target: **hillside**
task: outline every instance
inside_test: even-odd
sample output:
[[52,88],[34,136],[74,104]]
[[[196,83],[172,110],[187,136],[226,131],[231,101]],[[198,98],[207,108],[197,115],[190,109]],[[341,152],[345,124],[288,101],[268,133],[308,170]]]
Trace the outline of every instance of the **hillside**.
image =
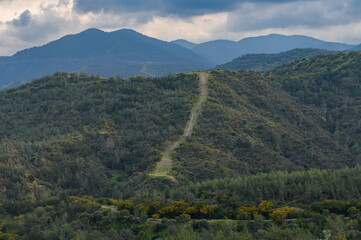
[[297,102],[313,110],[308,113],[317,117],[318,124],[324,129],[331,133],[333,138],[339,142],[338,145],[343,148],[346,153],[350,155],[351,162],[360,162],[361,144],[359,134],[361,133],[359,120],[361,116],[360,106],[361,102],[361,74],[360,70],[361,52],[351,52],[328,55],[323,55],[318,57],[314,57],[301,61],[297,61],[277,68],[269,74],[270,78],[282,84],[282,88],[295,98]]
[[[230,176],[235,177],[260,172],[267,172],[277,170],[303,170],[311,168],[337,168],[356,164],[359,153],[351,153],[348,144],[346,147],[341,138],[337,138],[329,129],[325,128],[325,122],[320,114],[322,109],[317,106],[309,106],[299,102],[286,91],[269,79],[256,72],[236,72],[215,70],[210,75],[209,97],[194,133],[191,138],[177,150],[174,156],[176,160],[175,167],[178,178],[187,181],[195,181],[218,178],[224,176]],[[338,133],[348,131],[345,127]],[[357,103],[357,98],[348,100]]]
[[0,200],[9,199],[28,199],[39,198],[65,191],[71,194],[120,197],[134,192],[141,184],[159,160],[160,152],[166,145],[166,143],[181,134],[188,118],[188,113],[197,94],[198,75],[181,75],[158,78],[107,79],[73,74],[58,74],[50,77],[46,77],[14,89],[0,92],[0,185],[3,190],[0,195]]
[[[23,182],[24,189],[16,193],[3,192],[4,196],[18,197],[33,194],[28,183],[30,175],[42,185],[55,184],[78,193],[95,193],[96,186],[102,186],[104,192],[96,194],[115,194],[108,187],[118,187],[107,184],[109,179],[125,179],[128,175],[129,181],[119,181],[124,186],[123,194],[129,194],[130,183],[133,188],[153,170],[160,159],[160,152],[168,143],[182,134],[198,89],[197,75],[180,75],[154,79],[138,78],[126,80],[58,74],[52,77],[47,77],[27,85],[0,93],[1,107],[1,156],[4,169],[15,169],[3,176],[2,183],[7,184],[9,177],[16,182]],[[203,107],[191,137],[171,154],[174,161],[172,173],[180,184],[227,176],[232,177],[243,176],[259,172],[268,172],[278,170],[306,170],[311,168],[332,169],[348,166],[354,166],[359,163],[361,142],[359,126],[360,113],[359,109],[361,92],[359,85],[360,74],[359,65],[361,54],[356,52],[322,55],[284,65],[264,76],[255,72],[240,71],[236,72],[216,70],[209,74],[209,96]],[[81,172],[57,173],[58,166],[74,159],[78,159],[76,163],[72,162]],[[82,172],[84,159],[89,164],[93,164],[95,173]],[[104,177],[91,179],[96,182],[90,186],[82,180],[98,174]],[[9,159],[15,158],[17,163],[9,166]],[[48,161],[54,157],[59,160]]]
[[75,71],[98,75],[127,77],[135,75],[154,76],[159,76],[186,71],[191,71],[210,67],[212,63],[191,51],[176,44],[170,43],[145,36],[132,30],[126,29],[113,32],[106,32],[96,29],[90,29],[78,34],[66,36],[60,39],[40,47],[36,47],[21,51],[10,57],[0,59],[0,88],[8,86],[16,86],[23,82],[27,82],[32,79],[41,77],[45,75],[51,75],[57,72],[75,72]]
[[[120,195],[116,190],[122,185],[122,194],[129,195],[141,186],[147,188],[147,184],[140,185],[154,169],[161,156],[161,151],[182,134],[198,91],[198,74],[183,74],[161,78],[133,78],[129,80],[61,74],[57,74],[14,89],[0,92],[1,109],[0,122],[1,130],[0,155],[3,170],[9,169],[0,182],[4,185],[19,182],[23,185],[18,192],[2,192],[2,198],[23,197],[29,198],[34,192],[33,188],[41,186],[47,189],[59,186],[75,194]],[[361,142],[359,125],[360,113],[359,109],[361,92],[360,87],[361,72],[359,67],[361,56],[359,52],[346,53],[323,55],[293,62],[277,68],[265,76],[255,72],[214,70],[209,75],[208,96],[190,137],[172,152],[173,166],[171,173],[180,184],[224,177],[237,177],[262,172],[281,170],[299,171],[313,168],[334,169],[359,164]],[[60,165],[68,171],[57,172]],[[96,192],[97,187],[102,186],[103,192]],[[35,186],[31,185],[30,179],[35,179]],[[92,172],[85,171],[92,165]],[[150,188],[154,182],[150,179]]]
[[250,70],[257,71],[263,73],[285,63],[291,62],[295,60],[301,59],[324,54],[331,53],[330,51],[318,49],[306,48],[308,49],[295,49],[285,52],[274,54],[247,54],[237,58],[233,59],[231,62],[216,66],[215,69],[231,70],[235,71],[240,70]]
[[230,176],[237,176],[261,171],[266,172],[279,169],[298,170],[313,168],[339,168],[343,166],[350,166],[360,163],[361,146],[359,121],[361,114],[359,107],[361,92],[360,84],[361,74],[360,69],[361,53],[357,52],[323,55],[297,61],[275,69],[267,77],[254,72],[213,71],[210,76],[210,91],[209,100],[199,121],[199,125],[193,136],[177,150],[175,157],[177,161],[177,173],[186,180],[194,181],[218,178],[225,175]]
[[[0,91],[0,218],[0,237],[7,239],[263,239],[322,239],[328,234],[346,239],[360,239],[361,206],[360,171],[361,140],[360,133],[361,103],[360,72],[361,52],[350,52],[316,56],[283,65],[263,75],[258,72],[215,70],[207,74],[208,83],[197,74],[180,74],[155,78],[135,77],[127,79],[60,73],[40,79],[13,89]],[[174,181],[152,175],[169,143],[177,142],[187,128],[187,121],[192,117],[195,108],[199,115],[190,135],[171,154],[173,167],[170,173]],[[206,92],[198,89],[207,84]]]
[[290,50],[297,48],[312,48],[323,49],[331,51],[344,51],[354,46],[340,43],[327,42],[305,36],[300,36],[296,35],[292,36],[287,36],[275,34],[270,34],[272,35],[264,36],[245,38],[237,42],[226,40],[217,40],[203,43],[192,48],[192,51],[218,64],[223,64],[229,62],[233,59],[249,53],[254,54],[268,54],[284,52]]

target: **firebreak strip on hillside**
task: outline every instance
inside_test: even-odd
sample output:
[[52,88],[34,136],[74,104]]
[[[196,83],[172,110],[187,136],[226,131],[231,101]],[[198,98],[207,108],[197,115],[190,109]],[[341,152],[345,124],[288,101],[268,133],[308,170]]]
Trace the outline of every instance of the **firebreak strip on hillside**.
[[185,142],[186,138],[192,135],[193,129],[196,122],[202,109],[202,104],[206,101],[208,93],[208,88],[207,84],[208,80],[208,77],[206,73],[200,73],[200,95],[198,100],[196,104],[192,108],[191,112],[190,117],[185,128],[182,136],[181,136],[175,141],[169,144],[169,146],[162,152],[162,156],[161,161],[157,163],[155,171],[149,175],[156,177],[165,177],[175,181],[174,177],[169,174],[172,169],[172,163],[171,154],[181,143]]

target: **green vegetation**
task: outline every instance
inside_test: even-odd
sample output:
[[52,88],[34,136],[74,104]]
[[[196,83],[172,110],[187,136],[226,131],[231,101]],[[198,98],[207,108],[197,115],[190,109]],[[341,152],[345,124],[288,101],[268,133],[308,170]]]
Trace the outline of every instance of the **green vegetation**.
[[[89,196],[75,197],[62,194],[42,200],[8,201],[0,205],[0,212],[2,219],[0,226],[0,236],[4,239],[152,239],[160,238],[169,239],[245,239],[328,239],[356,239],[360,239],[361,206],[360,195],[361,195],[360,180],[361,167],[351,168],[333,171],[312,171],[293,173],[260,174],[242,179],[226,179],[191,185],[171,191],[169,195],[158,192],[138,195],[130,199],[94,198]],[[306,194],[312,203],[303,203],[297,200],[297,194]],[[263,197],[279,198],[287,201],[265,200],[260,196],[255,198],[261,188],[264,193]],[[317,187],[317,191],[302,190]],[[332,199],[335,195],[346,200]],[[254,188],[255,194],[249,194]],[[331,195],[330,189],[336,194]]]
[[[266,199],[282,205],[292,205],[298,207],[302,207],[315,201],[320,201],[328,199],[342,199],[346,200],[357,199],[361,197],[361,188],[360,184],[361,178],[361,167],[357,166],[354,168],[348,168],[336,170],[314,170],[287,173],[289,172],[284,172],[262,173],[241,178],[227,178],[210,180],[186,185],[175,188],[169,191],[170,198],[177,200],[185,199],[190,202],[200,200],[208,202],[219,206],[224,203],[231,205],[235,204],[235,206],[256,204],[259,201]],[[232,208],[229,213],[235,212]]]
[[284,52],[273,54],[246,54],[241,57],[235,58],[231,62],[216,66],[215,69],[217,68],[225,70],[249,70],[258,71],[264,73],[281,65],[285,63],[291,62],[295,60],[307,58],[314,56],[326,54],[330,53],[330,51],[319,49],[307,48],[299,49],[295,49]]
[[137,77],[127,80],[111,78],[107,79],[91,76],[59,73],[51,77],[46,77],[15,89],[0,92],[0,140],[0,180],[1,190],[0,199],[23,199],[46,198],[54,193],[66,191],[70,194],[119,197],[134,193],[159,161],[161,150],[166,147],[166,142],[171,141],[182,133],[198,89],[198,75],[192,74],[149,79]]
[[[263,75],[257,72],[215,70],[207,74],[207,84],[203,74],[181,74],[158,78],[135,77],[127,79],[60,73],[40,79],[17,88],[0,92],[0,239],[230,239],[361,239],[361,233],[361,136],[361,52],[351,52],[318,56],[286,64]],[[173,161],[163,169],[157,168],[157,163],[162,163],[165,159]]]
[[[356,163],[360,163],[361,151],[361,140],[360,136],[361,130],[361,111],[360,107],[361,103],[361,71],[360,67],[361,57],[361,52],[349,52],[329,55],[325,55],[295,62],[276,69],[269,74],[270,80],[285,90],[304,108],[303,112],[311,117],[315,123],[330,134],[336,143],[338,148],[344,152],[344,156],[341,160],[348,165],[352,165]],[[330,148],[329,151],[335,151],[335,148]]]
[[[217,70],[210,73],[209,96],[193,134],[188,140],[177,149],[174,155],[175,162],[174,166],[177,177],[185,182],[219,178],[223,176],[235,177],[260,172],[268,172],[276,170],[303,170],[313,168],[339,168],[343,166],[353,166],[358,163],[358,153],[348,148],[355,148],[358,144],[345,144],[343,139],[336,136],[344,136],[349,129],[341,127],[336,134],[325,127],[325,122],[320,114],[324,109],[314,105],[308,106],[298,101],[293,97],[274,80],[255,72],[241,72],[221,71]],[[350,102],[357,103],[357,98],[345,97]],[[352,116],[354,122],[358,123],[359,115]],[[358,125],[351,125],[357,131]]]
[[200,81],[199,85],[200,93],[199,97],[197,101],[194,105],[191,110],[189,119],[184,130],[183,135],[178,138],[175,142],[170,143],[168,147],[161,153],[161,161],[158,163],[154,172],[151,176],[160,177],[167,177],[174,181],[175,181],[174,177],[169,174],[172,168],[172,162],[171,155],[174,150],[179,147],[180,144],[184,143],[187,137],[191,136],[194,126],[197,121],[202,109],[202,105],[203,105],[207,98],[208,92],[207,79],[207,75],[204,73],[200,73]]

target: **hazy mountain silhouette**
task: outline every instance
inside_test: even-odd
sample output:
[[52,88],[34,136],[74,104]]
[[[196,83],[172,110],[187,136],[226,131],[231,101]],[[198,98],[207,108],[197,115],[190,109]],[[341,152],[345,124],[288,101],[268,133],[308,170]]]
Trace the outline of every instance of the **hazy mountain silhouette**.
[[156,76],[165,75],[170,73],[185,72],[206,69],[232,60],[245,54],[254,53],[278,53],[297,48],[315,48],[336,51],[342,51],[356,46],[346,44],[327,42],[304,36],[287,36],[275,34],[265,36],[246,38],[237,42],[228,40],[218,40],[197,44],[182,39],[171,42],[167,42],[148,37],[130,29],[124,29],[112,32],[106,32],[96,29],[89,29],[78,34],[69,35],[42,46],[23,50],[10,57],[0,57],[0,88],[15,86],[33,79],[59,72],[83,72],[96,75],[129,77],[133,75]]
[[194,43],[183,39],[179,39],[177,40],[171,41],[171,42],[179,45],[183,47],[187,48],[191,50],[200,44]]
[[[322,41],[314,38],[299,35],[289,36],[274,34],[270,34],[272,35],[245,38],[237,42],[228,40],[219,40],[211,41],[195,45],[197,46],[190,48],[195,52],[204,57],[218,64],[226,63],[237,57],[250,53],[256,54],[259,53],[278,53],[298,48],[312,48],[323,49],[333,51],[342,51],[353,47],[353,45],[331,42]],[[188,42],[186,46],[183,42],[174,41],[179,44],[185,47],[188,45],[191,46]]]
[[[99,70],[99,74],[109,70],[100,69],[99,66],[103,66],[107,69],[114,69],[122,71],[111,71],[111,75],[118,75],[122,77],[127,77],[133,75],[153,75],[154,72],[158,75],[163,75],[176,72],[197,70],[212,66],[211,62],[191,51],[176,44],[167,42],[152,38],[146,36],[129,29],[125,29],[113,32],[106,32],[96,29],[90,29],[75,35],[69,35],[40,47],[36,47],[20,51],[11,57],[0,57],[0,87],[5,87],[9,85],[16,85],[23,82],[59,71],[64,72],[69,72],[93,69],[90,73],[98,73],[94,69],[93,65]],[[171,64],[173,68],[159,67],[163,64],[167,65]],[[138,66],[132,70],[126,69],[127,66],[134,66]],[[151,70],[152,62],[157,69],[155,71]],[[151,73],[146,73],[147,68]]]
[[348,50],[355,51],[360,51],[361,49],[361,44],[358,45]]

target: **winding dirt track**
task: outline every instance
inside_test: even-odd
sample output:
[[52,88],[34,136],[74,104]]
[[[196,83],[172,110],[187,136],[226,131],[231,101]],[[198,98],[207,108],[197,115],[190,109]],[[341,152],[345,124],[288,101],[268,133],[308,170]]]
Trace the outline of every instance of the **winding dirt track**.
[[185,129],[183,135],[179,137],[176,141],[172,142],[164,151],[160,162],[158,162],[155,170],[153,174],[150,175],[154,176],[163,177],[167,177],[173,180],[176,180],[168,173],[171,171],[172,167],[171,153],[178,147],[179,147],[180,143],[185,142],[186,138],[187,137],[191,136],[194,127],[201,112],[203,103],[206,101],[208,93],[208,85],[207,87],[208,78],[206,73],[200,73],[200,94],[199,98],[197,102],[193,107],[191,111],[190,119],[188,121]]

